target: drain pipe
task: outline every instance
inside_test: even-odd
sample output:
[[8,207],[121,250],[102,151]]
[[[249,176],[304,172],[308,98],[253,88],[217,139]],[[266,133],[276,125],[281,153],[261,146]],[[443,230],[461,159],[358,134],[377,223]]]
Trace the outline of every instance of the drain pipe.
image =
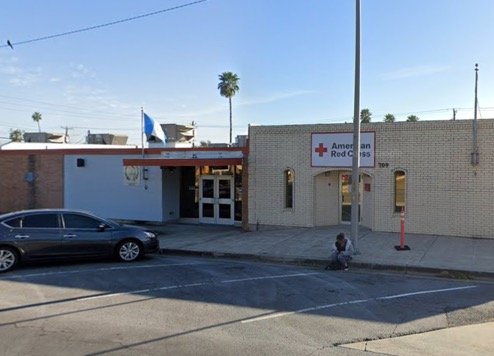
[[479,164],[478,140],[477,133],[477,122],[478,100],[477,96],[478,74],[478,64],[475,64],[475,97],[474,108],[473,131],[473,150],[471,154],[471,164],[474,166],[478,164]]

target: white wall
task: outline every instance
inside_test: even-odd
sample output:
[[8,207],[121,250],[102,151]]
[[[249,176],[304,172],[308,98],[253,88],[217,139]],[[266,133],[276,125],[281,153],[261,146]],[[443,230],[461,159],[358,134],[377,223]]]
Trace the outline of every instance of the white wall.
[[[162,221],[163,215],[162,173],[160,167],[149,167],[149,180],[145,181],[141,179],[140,183],[134,186],[124,183],[123,164],[123,158],[140,158],[140,155],[83,155],[66,155],[64,161],[64,207],[68,208],[88,210],[103,217],[119,219],[150,221]],[[77,158],[85,159],[85,167],[77,167]]]
[[172,170],[165,168],[163,172],[163,221],[175,220],[179,219],[180,215],[180,182],[181,172],[180,168],[176,168]]

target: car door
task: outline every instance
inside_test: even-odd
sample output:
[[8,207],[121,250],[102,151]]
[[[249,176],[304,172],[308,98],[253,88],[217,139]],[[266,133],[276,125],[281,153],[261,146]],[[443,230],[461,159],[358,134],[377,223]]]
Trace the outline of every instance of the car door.
[[113,228],[107,225],[104,221],[91,216],[80,213],[72,212],[62,214],[62,220],[63,224],[62,233],[62,250],[64,254],[71,256],[106,256],[112,254],[112,248],[111,244]]
[[10,238],[19,249],[24,252],[24,255],[29,258],[41,258],[59,256],[61,252],[60,219],[57,213],[42,212],[40,213],[35,213],[22,215],[4,223],[10,228],[9,232]]

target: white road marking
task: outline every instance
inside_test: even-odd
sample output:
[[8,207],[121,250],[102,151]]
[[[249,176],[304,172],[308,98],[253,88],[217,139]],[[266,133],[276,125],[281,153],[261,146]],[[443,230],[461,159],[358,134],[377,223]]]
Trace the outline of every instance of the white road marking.
[[109,267],[77,270],[59,271],[38,273],[18,275],[10,275],[0,278],[0,280],[20,279],[30,277],[41,277],[57,275],[86,273],[91,272],[111,271],[115,270],[138,269],[148,268],[163,267],[186,266],[191,266],[196,265],[207,264],[209,263],[186,263],[164,264],[136,265],[132,265]]
[[376,299],[380,300],[384,300],[400,298],[416,295],[426,294],[443,292],[447,292],[457,290],[469,289],[477,287],[478,286],[463,286],[465,287],[460,287],[444,289],[432,290],[402,294],[395,295],[376,298]]
[[[175,285],[158,287],[149,289],[120,292],[104,294],[93,296],[82,297],[75,300],[76,301],[84,301],[97,299],[108,298],[124,295],[143,294],[152,293],[150,292],[159,291],[183,288],[203,286],[211,285],[216,284],[213,282],[205,282],[201,283],[181,284]],[[240,279],[219,281],[219,283],[229,283],[259,280],[286,278],[305,276],[310,275],[319,274],[321,273],[302,273],[292,274],[278,275],[268,276],[252,277]]]
[[190,284],[180,285],[170,286],[166,286],[153,289],[154,290],[166,290],[173,289],[190,287],[203,286],[207,285],[209,283],[194,283]]
[[145,289],[139,290],[120,292],[104,294],[93,296],[81,297],[73,300],[77,302],[97,299],[108,298],[125,295],[144,294],[150,293],[154,291],[174,289],[190,287],[202,286],[208,283],[191,283],[193,284],[176,285]]
[[[319,272],[313,272],[309,273],[300,273],[241,278],[225,280],[217,282],[204,282],[172,285],[146,289],[108,293],[96,295],[82,296],[79,298],[64,302],[80,302],[126,295],[144,294],[148,294],[152,292],[183,288],[206,286],[222,284],[273,279],[291,278],[302,277],[321,274]],[[270,315],[242,320],[241,323],[248,323],[281,317],[296,314],[303,313],[340,306],[356,304],[360,304],[372,301],[402,298],[419,295],[446,292],[476,288],[477,285],[442,289],[429,290],[400,294],[349,301],[305,308],[293,311],[274,313]],[[42,273],[25,275],[9,276],[1,279],[33,277],[67,274],[106,271],[126,269],[132,269],[162,267],[183,266],[207,264],[208,263],[179,263],[175,264],[162,264],[140,265],[127,266],[109,267],[85,270],[63,271]]]
[[148,293],[152,290],[150,289],[142,289],[144,290],[139,290],[128,292],[123,292],[107,294],[100,295],[94,296],[82,297],[75,300],[76,301],[84,301],[98,299],[112,297],[123,295],[134,294],[144,293]]
[[295,274],[277,275],[271,276],[255,277],[251,277],[239,279],[226,280],[220,282],[222,283],[231,283],[249,281],[261,280],[270,279],[287,278],[312,275],[319,274],[321,274],[318,272],[315,272],[311,273],[299,273]]
[[353,304],[359,304],[379,300],[386,300],[409,297],[411,296],[427,294],[446,292],[476,288],[477,286],[475,285],[473,286],[456,287],[454,288],[440,289],[423,291],[407,293],[380,297],[350,301],[317,306],[288,312],[282,312],[260,317],[256,317],[249,319],[242,320],[241,323],[250,323],[270,319],[296,314],[309,312],[322,309],[326,309],[341,306]]

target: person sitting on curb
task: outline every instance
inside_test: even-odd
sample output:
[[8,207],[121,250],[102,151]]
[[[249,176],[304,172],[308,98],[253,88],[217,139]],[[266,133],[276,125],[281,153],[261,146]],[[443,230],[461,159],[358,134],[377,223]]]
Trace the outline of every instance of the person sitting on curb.
[[331,254],[330,259],[330,264],[324,269],[341,269],[348,270],[348,263],[352,258],[354,251],[353,245],[349,239],[346,239],[344,233],[340,232],[336,237],[336,240],[332,246]]

